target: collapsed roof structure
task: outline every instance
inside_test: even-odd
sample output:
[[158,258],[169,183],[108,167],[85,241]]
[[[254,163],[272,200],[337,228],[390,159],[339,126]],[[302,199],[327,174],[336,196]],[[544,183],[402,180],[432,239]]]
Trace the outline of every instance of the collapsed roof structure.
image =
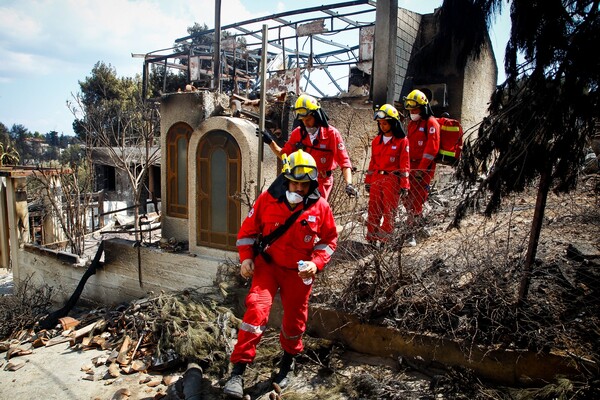
[[[267,26],[267,89],[273,91],[310,92],[319,97],[344,93],[348,85],[339,83],[343,79],[354,80],[348,73],[351,66],[362,77],[370,76],[372,67],[376,3],[370,0],[357,0],[284,12],[227,25],[220,27],[220,9],[216,12],[214,29],[207,29],[175,40],[175,47],[150,52],[144,55],[144,90],[147,86],[150,68],[160,66],[168,70],[182,71],[187,77],[187,81],[199,89],[210,89],[249,96],[260,86],[259,67],[263,43],[263,32],[260,25]],[[166,88],[166,72],[163,81],[163,93]]]

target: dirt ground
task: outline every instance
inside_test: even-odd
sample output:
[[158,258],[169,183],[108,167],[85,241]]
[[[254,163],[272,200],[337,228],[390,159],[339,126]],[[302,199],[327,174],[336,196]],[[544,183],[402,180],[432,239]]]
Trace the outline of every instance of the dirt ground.
[[[439,189],[429,201],[428,214],[429,235],[419,235],[417,247],[389,246],[373,249],[364,244],[364,213],[360,209],[341,223],[343,229],[334,259],[315,284],[312,302],[352,313],[362,319],[408,331],[454,339],[466,347],[475,345],[515,350],[556,351],[597,364],[600,339],[600,203],[597,190],[585,185],[573,195],[549,198],[526,307],[517,314],[513,306],[521,279],[522,258],[526,251],[535,201],[534,190],[510,198],[498,214],[489,219],[476,212],[464,220],[460,229],[447,230],[459,194],[448,188]],[[591,398],[599,393],[597,375],[584,382],[552,383],[550,394],[532,389],[499,388],[485,383],[467,371],[440,366],[421,368],[408,360],[385,359],[353,353],[334,343],[306,337],[307,351],[298,361],[294,382],[282,399],[438,399]],[[29,354],[9,358],[6,352],[0,364],[0,399],[178,399],[169,390],[165,376],[182,377],[186,364],[163,372],[122,374],[116,378],[108,377],[106,363],[93,364],[96,357],[108,357],[109,350],[71,348],[63,343],[50,347],[36,348]],[[246,375],[246,390],[252,399],[271,399],[269,379],[278,358],[277,332],[270,330],[259,346],[259,356]],[[207,354],[203,358],[212,360],[213,366],[203,364],[202,399],[219,399],[227,365],[226,357]],[[0,295],[13,291],[10,272],[0,270]],[[118,318],[131,318],[135,313],[121,310]],[[8,363],[24,364],[12,372]]]
[[[36,348],[31,354],[0,361],[0,399],[49,399],[56,400],[111,399],[121,389],[127,389],[131,394],[131,399],[153,398],[159,391],[165,391],[166,387],[162,384],[152,388],[139,382],[147,378],[142,374],[125,375],[117,379],[104,380],[108,367],[104,365],[96,368],[91,360],[97,357],[106,357],[108,352],[96,349],[83,351],[70,347],[68,342],[53,346]],[[23,365],[20,369],[13,371],[5,369],[9,362]],[[85,373],[90,369],[94,374]]]

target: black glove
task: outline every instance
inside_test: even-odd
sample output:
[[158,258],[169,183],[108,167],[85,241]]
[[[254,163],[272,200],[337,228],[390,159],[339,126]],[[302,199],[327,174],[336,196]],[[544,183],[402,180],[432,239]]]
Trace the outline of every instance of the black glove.
[[[268,145],[269,145],[275,140],[269,131],[265,129],[262,133],[263,142]],[[258,137],[259,131],[260,133],[259,128],[256,128],[256,134]]]
[[346,189],[345,188],[346,194],[350,197],[356,197],[358,196],[358,192],[355,187],[351,184],[347,184]]
[[407,197],[408,195],[408,189],[402,188],[401,187],[399,194],[400,192],[400,197],[403,198]]
[[370,189],[371,185],[369,184],[365,184],[365,189],[368,194],[370,191]]

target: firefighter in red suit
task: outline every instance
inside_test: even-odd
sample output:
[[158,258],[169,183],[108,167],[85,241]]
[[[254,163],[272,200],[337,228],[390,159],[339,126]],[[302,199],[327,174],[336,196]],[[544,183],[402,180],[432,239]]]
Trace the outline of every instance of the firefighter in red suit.
[[[238,334],[238,339],[230,358],[233,368],[231,377],[224,387],[224,393],[235,398],[243,398],[243,382],[242,375],[247,365],[254,360],[257,346],[265,330],[274,297],[279,289],[284,312],[279,341],[284,351],[279,367],[279,372],[273,377],[273,383],[283,387],[287,385],[288,373],[293,369],[294,357],[303,350],[302,337],[304,333],[308,316],[308,303],[312,285],[304,283],[303,279],[313,278],[329,261],[337,245],[337,232],[333,214],[327,201],[319,195],[316,163],[311,155],[300,149],[284,158],[284,170],[267,190],[260,194],[242,225],[238,234],[237,246],[241,263],[241,275],[247,279],[252,278],[252,284],[245,301],[246,309]],[[284,225],[294,213],[300,213],[296,220],[275,240],[267,239],[276,228]],[[299,272],[298,263],[301,259],[307,265],[307,269]]]
[[[385,104],[375,112],[374,117],[378,124],[378,134],[372,142],[370,163],[365,178],[365,187],[369,194],[367,228],[367,241],[374,245],[378,240],[382,243],[388,243],[393,231],[394,223],[398,208],[399,198],[407,196],[410,188],[409,181],[410,160],[409,155],[409,142],[401,125],[398,110],[389,104]],[[380,222],[383,216],[383,223]]]
[[342,174],[346,184],[345,189],[348,196],[353,197],[357,196],[358,192],[352,184],[352,166],[343,140],[339,131],[334,127],[329,125],[327,116],[317,100],[311,96],[304,94],[299,96],[295,103],[294,110],[296,118],[300,120],[300,124],[291,133],[287,142],[280,148],[268,131],[263,132],[263,140],[279,158],[284,154],[289,155],[300,148],[311,154],[316,161],[319,174],[318,178],[319,190],[322,196],[327,200],[333,186],[333,171],[338,165],[342,170]]
[[438,153],[440,144],[440,126],[433,114],[427,98],[424,93],[418,90],[414,90],[403,98],[405,109],[409,110],[411,120],[408,124],[407,133],[410,149],[410,194],[402,201],[408,213],[408,224],[411,229],[411,234],[408,239],[408,245],[416,246],[415,231],[419,228],[423,228],[424,224],[422,216],[423,205],[429,196],[430,184],[435,172],[436,166],[435,159]]

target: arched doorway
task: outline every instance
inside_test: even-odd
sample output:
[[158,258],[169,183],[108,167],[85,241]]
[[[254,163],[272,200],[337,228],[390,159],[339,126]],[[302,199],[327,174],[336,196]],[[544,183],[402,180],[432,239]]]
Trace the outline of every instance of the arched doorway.
[[200,141],[196,157],[197,197],[197,245],[230,250],[236,250],[235,242],[240,225],[241,217],[240,201],[237,195],[241,189],[241,156],[240,149],[233,136],[222,130],[214,130],[207,133]]

